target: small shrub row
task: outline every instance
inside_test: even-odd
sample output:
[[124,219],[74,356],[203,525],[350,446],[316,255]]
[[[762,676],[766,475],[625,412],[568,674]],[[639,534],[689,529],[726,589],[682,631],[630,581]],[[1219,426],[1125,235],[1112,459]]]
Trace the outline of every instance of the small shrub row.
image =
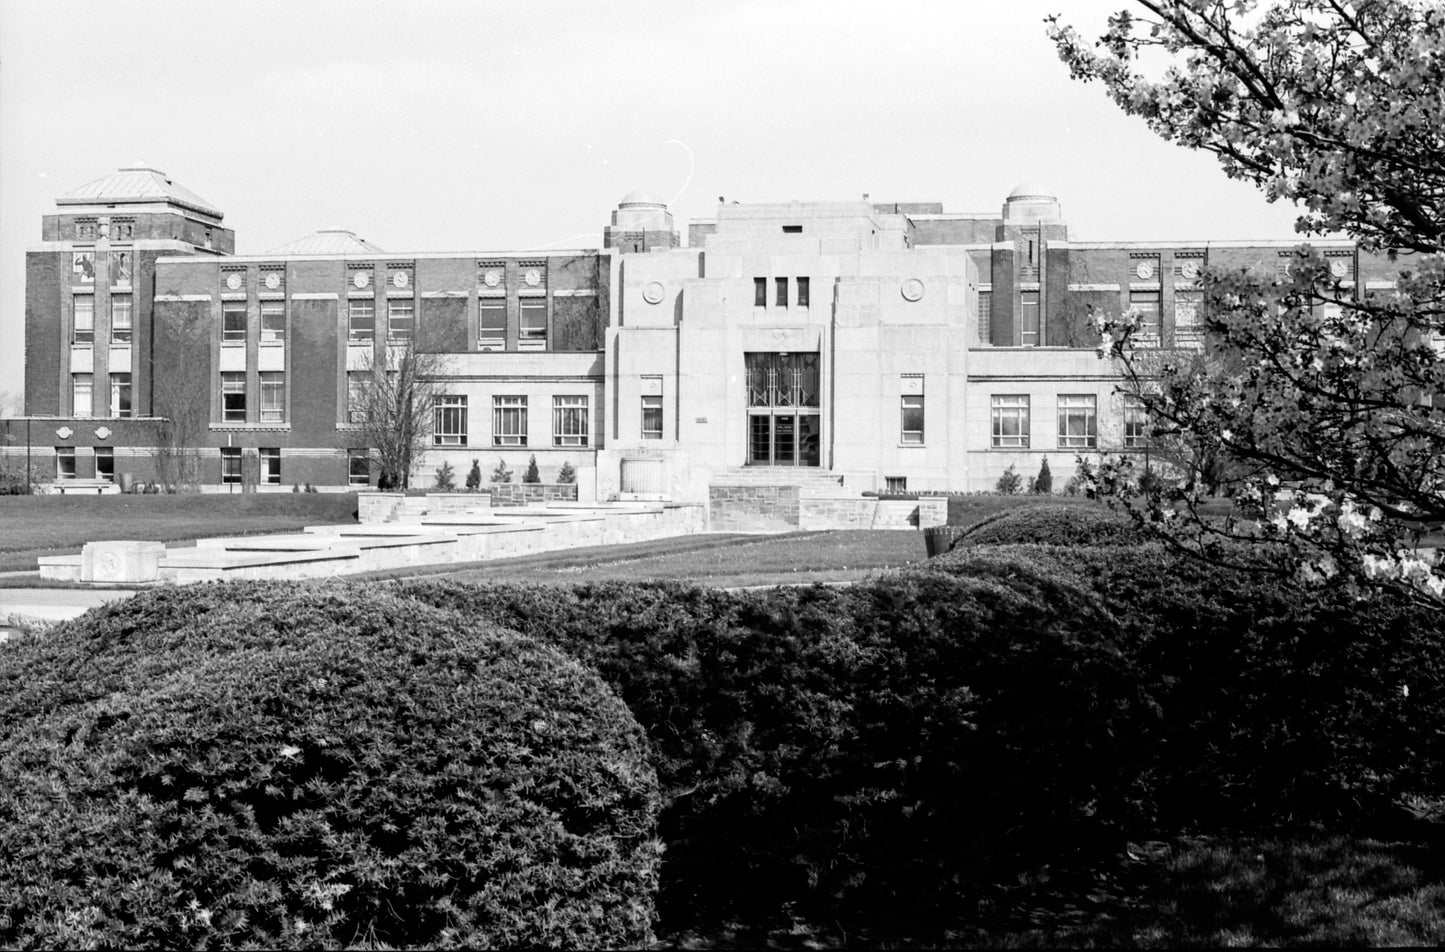
[[658,793],[641,728],[594,672],[536,640],[383,594],[361,590],[254,583],[188,587],[142,594],[0,651],[0,911],[0,945],[7,947],[181,947],[522,946],[638,947],[650,941],[659,853],[655,838]]
[[1148,532],[1135,524],[1128,514],[1112,510],[1098,504],[1082,506],[1077,504],[1051,502],[1044,504],[1008,509],[979,520],[955,541],[955,546],[1026,544],[1070,546],[1106,546],[1143,544],[1151,539]]
[[994,492],[962,494],[949,494],[947,524],[953,526],[968,526],[995,514],[1042,505],[1064,505],[1102,508],[1102,504],[1082,497],[1054,495],[1013,495]]

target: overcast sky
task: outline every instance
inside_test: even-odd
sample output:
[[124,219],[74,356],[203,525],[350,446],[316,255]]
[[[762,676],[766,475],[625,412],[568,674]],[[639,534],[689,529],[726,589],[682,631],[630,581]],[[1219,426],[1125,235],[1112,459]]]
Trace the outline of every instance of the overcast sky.
[[719,195],[737,201],[822,200],[941,201],[949,211],[996,211],[1016,183],[1041,180],[1059,195],[1072,237],[1082,240],[1291,238],[1294,212],[1225,177],[1212,158],[1168,145],[1111,105],[1102,87],[1073,82],[1045,36],[1044,15],[1057,11],[1093,36],[1126,0],[943,0],[939,2],[535,2],[312,0],[228,3],[4,0],[0,4],[0,392],[22,390],[24,256],[58,195],[141,159],[222,209],[242,254],[256,254],[326,226],[341,225],[394,253],[595,246],[617,200],[636,187],[670,203],[679,220],[713,217]]

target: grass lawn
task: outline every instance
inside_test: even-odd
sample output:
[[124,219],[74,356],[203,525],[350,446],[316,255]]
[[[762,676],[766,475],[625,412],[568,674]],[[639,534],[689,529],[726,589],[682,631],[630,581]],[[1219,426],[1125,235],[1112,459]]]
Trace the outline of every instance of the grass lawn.
[[308,525],[356,523],[356,494],[315,493],[237,494],[62,496],[0,496],[0,571],[35,570],[37,557],[79,553],[85,542],[100,540],[146,540],[170,543],[214,536],[296,531]]
[[807,531],[768,536],[729,534],[692,535],[628,545],[584,548],[475,563],[470,567],[425,567],[369,573],[352,578],[369,579],[436,576],[474,582],[540,582],[564,584],[586,581],[617,580],[625,581],[674,580],[723,587],[740,587],[772,584],[856,581],[878,571],[924,561],[927,556],[922,532],[899,530]]

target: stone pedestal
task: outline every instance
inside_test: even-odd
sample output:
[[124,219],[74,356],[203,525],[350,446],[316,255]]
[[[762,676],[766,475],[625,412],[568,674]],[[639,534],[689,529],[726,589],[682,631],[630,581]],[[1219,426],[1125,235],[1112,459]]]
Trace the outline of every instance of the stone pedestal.
[[84,582],[118,583],[158,581],[159,576],[159,563],[165,552],[165,545],[159,542],[139,541],[99,541],[85,544],[82,551],[80,580]]

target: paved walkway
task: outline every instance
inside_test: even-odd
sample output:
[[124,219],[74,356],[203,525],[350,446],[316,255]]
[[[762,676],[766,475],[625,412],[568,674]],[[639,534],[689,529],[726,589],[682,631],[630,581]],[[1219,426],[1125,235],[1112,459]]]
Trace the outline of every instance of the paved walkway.
[[10,617],[50,620],[65,620],[76,617],[88,610],[111,601],[128,597],[134,594],[134,590],[122,589],[86,589],[0,588],[0,626]]

